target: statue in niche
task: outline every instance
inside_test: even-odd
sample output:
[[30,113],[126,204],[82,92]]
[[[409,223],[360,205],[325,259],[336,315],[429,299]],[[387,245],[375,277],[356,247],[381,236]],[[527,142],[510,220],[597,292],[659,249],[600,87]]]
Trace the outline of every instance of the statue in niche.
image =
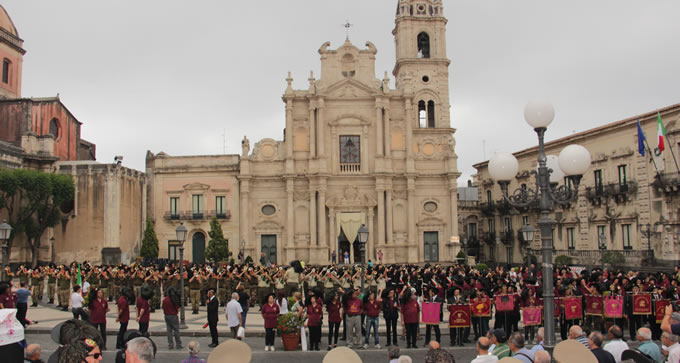
[[247,158],[250,150],[250,143],[246,135],[243,139],[242,142],[242,156],[243,158]]
[[356,186],[352,185],[353,186],[348,186],[345,188],[344,195],[344,200],[348,202],[357,201],[358,199],[358,190]]

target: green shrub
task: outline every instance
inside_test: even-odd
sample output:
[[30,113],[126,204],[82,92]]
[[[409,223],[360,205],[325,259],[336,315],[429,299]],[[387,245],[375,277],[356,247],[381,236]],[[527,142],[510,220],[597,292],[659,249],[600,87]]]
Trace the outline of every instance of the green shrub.
[[253,262],[253,261],[252,257],[248,255],[245,259],[245,261],[244,261],[246,265],[254,263]]
[[456,256],[459,259],[465,259],[465,254],[463,250],[461,250],[461,252],[460,250]]
[[536,264],[538,263],[537,258],[535,255],[531,254],[527,254],[524,258],[525,264],[529,265],[532,264]]
[[483,263],[479,263],[474,267],[478,270],[481,271],[488,270],[488,268],[487,264]]
[[601,258],[601,262],[605,264],[609,264],[613,266],[620,266],[625,264],[625,257],[621,252],[615,251],[608,251],[603,254]]
[[571,265],[572,263],[572,258],[569,256],[564,255],[560,255],[555,258],[555,264],[558,265]]

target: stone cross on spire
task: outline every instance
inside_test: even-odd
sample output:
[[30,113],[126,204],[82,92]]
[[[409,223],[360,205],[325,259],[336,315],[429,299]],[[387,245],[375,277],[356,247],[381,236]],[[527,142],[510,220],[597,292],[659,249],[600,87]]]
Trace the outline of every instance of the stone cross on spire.
[[346,30],[347,39],[349,39],[349,34],[350,28],[354,25],[350,23],[348,19],[344,25],[343,23],[343,26]]

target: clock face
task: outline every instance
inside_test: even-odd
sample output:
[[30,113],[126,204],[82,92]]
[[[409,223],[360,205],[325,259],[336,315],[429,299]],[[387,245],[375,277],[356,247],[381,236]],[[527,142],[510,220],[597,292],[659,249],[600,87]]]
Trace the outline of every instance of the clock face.
[[340,163],[360,163],[360,136],[340,136]]

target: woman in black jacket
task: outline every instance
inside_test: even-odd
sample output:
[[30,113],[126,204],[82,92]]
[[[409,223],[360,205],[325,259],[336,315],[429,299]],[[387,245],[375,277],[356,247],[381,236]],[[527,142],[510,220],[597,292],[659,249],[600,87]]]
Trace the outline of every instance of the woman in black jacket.
[[387,340],[386,346],[393,344],[397,347],[397,323],[400,311],[400,305],[398,297],[394,289],[390,289],[384,294],[382,307],[383,309],[383,315],[385,320]]

